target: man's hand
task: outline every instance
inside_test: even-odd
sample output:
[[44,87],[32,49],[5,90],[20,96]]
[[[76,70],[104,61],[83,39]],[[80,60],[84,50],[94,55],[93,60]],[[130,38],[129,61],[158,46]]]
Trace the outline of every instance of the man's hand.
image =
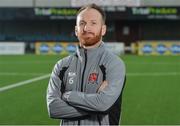
[[103,81],[100,87],[98,88],[97,93],[98,93],[103,90],[104,90],[105,87],[108,86],[108,82],[107,81]]
[[70,95],[71,91],[67,91],[69,92],[65,92],[62,96],[62,98],[64,101],[68,101],[68,99]]

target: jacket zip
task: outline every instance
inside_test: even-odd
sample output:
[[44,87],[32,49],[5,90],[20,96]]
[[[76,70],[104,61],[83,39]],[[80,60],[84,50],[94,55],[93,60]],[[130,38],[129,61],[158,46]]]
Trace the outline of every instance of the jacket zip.
[[81,88],[81,92],[83,92],[83,88],[84,78],[85,71],[87,62],[87,50],[85,48],[84,52],[85,56],[85,63],[82,75]]
[[[85,48],[84,52],[85,56],[85,64],[83,70],[82,76],[81,87],[81,92],[83,92],[83,88],[84,78],[85,71],[87,62],[87,50]],[[80,120],[78,120],[78,125],[80,125]]]

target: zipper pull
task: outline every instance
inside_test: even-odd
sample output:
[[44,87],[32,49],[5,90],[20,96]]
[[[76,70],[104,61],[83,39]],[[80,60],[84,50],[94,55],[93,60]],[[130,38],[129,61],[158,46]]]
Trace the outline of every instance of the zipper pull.
[[87,49],[84,49],[84,53],[87,54]]

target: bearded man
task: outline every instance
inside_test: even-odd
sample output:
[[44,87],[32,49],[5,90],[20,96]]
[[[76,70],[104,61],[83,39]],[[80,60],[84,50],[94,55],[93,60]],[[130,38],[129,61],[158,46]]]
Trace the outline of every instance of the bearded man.
[[76,53],[62,59],[57,62],[53,70],[50,78],[48,87],[47,92],[47,105],[50,118],[54,118],[61,119],[61,125],[119,125],[120,116],[121,110],[122,93],[125,81],[125,66],[122,60],[111,52],[107,50],[103,41],[102,42],[102,38],[106,32],[105,18],[106,19],[104,11],[100,7],[95,4],[89,4],[89,5],[82,7],[79,11],[77,15],[75,30],[75,33],[79,41],[79,45],[77,49]]

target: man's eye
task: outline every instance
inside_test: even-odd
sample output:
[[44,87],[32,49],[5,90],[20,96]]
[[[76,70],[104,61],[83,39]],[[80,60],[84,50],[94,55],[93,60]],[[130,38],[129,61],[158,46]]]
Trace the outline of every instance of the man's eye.
[[86,23],[82,22],[81,21],[80,25],[84,25]]

